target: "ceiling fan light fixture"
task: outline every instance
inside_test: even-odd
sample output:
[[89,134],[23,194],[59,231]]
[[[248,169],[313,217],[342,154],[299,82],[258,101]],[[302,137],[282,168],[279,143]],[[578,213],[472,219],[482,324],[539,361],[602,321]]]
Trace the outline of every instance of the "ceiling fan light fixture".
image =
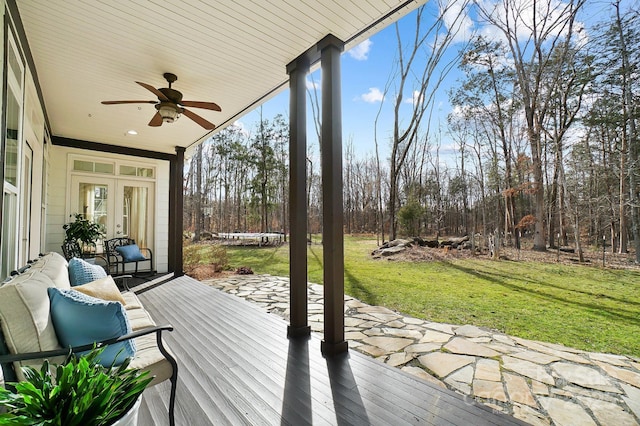
[[162,118],[164,123],[172,123],[179,118],[179,111],[171,105],[162,105],[157,109]]
[[219,105],[213,102],[191,101],[182,101],[183,96],[181,92],[172,88],[172,84],[177,80],[177,75],[170,73],[166,73],[162,76],[167,80],[169,87],[157,88],[149,84],[137,81],[136,83],[151,92],[157,96],[157,101],[151,100],[131,100],[109,101],[100,102],[105,105],[124,104],[153,104],[157,111],[148,123],[149,127],[158,127],[165,123],[173,123],[183,114],[206,130],[214,130],[216,126],[199,115],[186,108],[187,107],[206,109],[219,112],[222,111]]

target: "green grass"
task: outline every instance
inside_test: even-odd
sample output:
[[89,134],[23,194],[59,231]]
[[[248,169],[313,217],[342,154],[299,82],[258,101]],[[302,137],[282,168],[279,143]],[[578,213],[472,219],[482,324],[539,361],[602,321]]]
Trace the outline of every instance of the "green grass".
[[[371,259],[370,254],[375,247],[375,239],[346,236],[345,241],[345,292],[369,304],[385,306],[403,313],[432,321],[456,324],[472,324],[498,330],[513,336],[562,344],[584,350],[621,354],[640,357],[640,271],[603,269],[599,267],[529,262],[493,261],[485,259],[457,260],[445,262],[403,262]],[[234,247],[228,248],[231,267],[249,266],[257,273],[288,276],[288,245],[277,247],[256,248]],[[314,244],[308,248],[309,281],[322,283],[322,245]]]

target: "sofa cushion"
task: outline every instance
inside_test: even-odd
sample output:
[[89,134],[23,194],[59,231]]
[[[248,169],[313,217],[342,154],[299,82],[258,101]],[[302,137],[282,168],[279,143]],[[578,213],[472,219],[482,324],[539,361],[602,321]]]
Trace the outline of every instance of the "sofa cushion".
[[69,261],[68,272],[71,286],[82,285],[107,276],[106,271],[101,266],[90,263],[82,259],[77,258],[73,258]]
[[[49,288],[48,292],[51,300],[51,315],[60,344],[65,347],[77,346],[119,337],[132,331],[123,305],[118,302],[106,301],[89,296],[74,290],[62,290],[55,288]],[[130,340],[108,346],[100,356],[99,361],[103,366],[119,365],[128,357],[134,357],[136,350],[134,340]],[[89,351],[79,353],[84,354]]]
[[[47,289],[55,286],[50,278],[36,269],[30,270],[14,278],[0,287],[0,323],[8,349],[12,354],[53,350],[62,348],[58,342],[49,309],[50,304]],[[13,364],[18,378],[22,379],[20,368],[25,365],[40,366],[43,360],[30,360]]]
[[73,289],[89,296],[108,301],[115,301],[125,305],[126,303],[112,277],[109,275],[86,284],[74,286]]
[[39,270],[51,279],[56,287],[64,289],[70,289],[70,284],[68,270],[68,263],[64,257],[55,252],[50,252],[40,258],[32,264],[30,270]]
[[147,260],[145,256],[141,252],[137,244],[132,244],[130,245],[119,246],[114,249],[122,256],[124,262],[129,262],[142,261]]
[[132,309],[127,311],[127,316],[131,325],[132,330],[135,331],[155,326],[156,324],[145,309]]
[[126,291],[121,293],[122,298],[125,300],[125,309],[128,311],[136,309],[141,309],[142,305],[140,301],[136,295],[133,291]]
[[173,370],[171,365],[158,348],[156,338],[156,334],[152,333],[135,339],[137,350],[136,357],[131,360],[129,368],[138,368],[144,371],[149,371],[151,376],[155,376],[148,386],[153,386],[165,380],[169,379],[172,375]]

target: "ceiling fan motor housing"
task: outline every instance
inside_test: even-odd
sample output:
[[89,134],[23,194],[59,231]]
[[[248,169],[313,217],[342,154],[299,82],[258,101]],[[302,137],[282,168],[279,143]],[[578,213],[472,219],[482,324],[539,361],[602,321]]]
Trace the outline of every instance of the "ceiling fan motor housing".
[[182,103],[181,102],[183,97],[182,93],[174,89],[170,88],[159,88],[158,90],[164,94],[169,100],[176,104]]
[[178,119],[180,114],[183,112],[183,108],[178,107],[175,103],[163,101],[155,105],[155,107],[158,111],[162,117],[164,123],[172,123]]

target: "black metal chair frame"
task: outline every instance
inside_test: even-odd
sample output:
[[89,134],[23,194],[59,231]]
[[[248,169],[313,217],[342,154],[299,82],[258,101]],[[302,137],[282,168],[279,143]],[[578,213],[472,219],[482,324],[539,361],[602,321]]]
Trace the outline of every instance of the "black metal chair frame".
[[68,261],[75,257],[81,259],[94,259],[96,264],[100,264],[105,270],[109,275],[109,266],[107,257],[100,254],[94,253],[89,254],[83,253],[79,244],[77,241],[64,241],[61,247],[65,258]]
[[[135,240],[127,237],[118,237],[104,241],[105,254],[107,263],[107,272],[114,276],[130,273],[125,270],[127,264],[134,263],[135,265],[135,269],[132,275],[137,276],[141,272],[152,274],[156,271],[153,270],[153,252],[148,248],[140,247],[140,251],[146,259],[144,260],[125,262],[121,255],[116,251],[116,247],[124,246],[128,245],[135,244]],[[142,262],[149,262],[150,265],[148,270],[140,271],[138,264]],[[123,269],[120,271],[120,266]]]
[[65,258],[68,261],[75,257],[78,258],[82,258],[83,256],[80,246],[78,242],[74,240],[67,240],[63,242],[61,247]]

